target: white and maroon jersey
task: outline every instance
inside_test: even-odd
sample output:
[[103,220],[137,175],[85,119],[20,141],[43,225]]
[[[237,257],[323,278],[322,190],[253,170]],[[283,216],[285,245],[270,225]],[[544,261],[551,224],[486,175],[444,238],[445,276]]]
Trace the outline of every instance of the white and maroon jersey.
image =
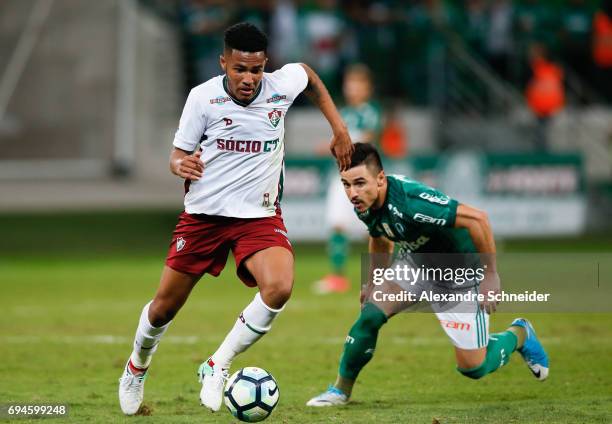
[[192,89],[187,99],[173,143],[175,147],[189,152],[194,151],[200,146],[203,150],[201,158],[205,166],[203,176],[197,181],[192,181],[185,196],[185,212],[244,218],[266,217],[275,215],[282,191],[284,147],[284,121],[287,111],[295,99],[306,87],[308,80],[306,72],[300,64],[295,63],[286,65],[273,73],[264,73],[258,90],[249,103],[242,102],[230,95],[225,75],[217,76]]

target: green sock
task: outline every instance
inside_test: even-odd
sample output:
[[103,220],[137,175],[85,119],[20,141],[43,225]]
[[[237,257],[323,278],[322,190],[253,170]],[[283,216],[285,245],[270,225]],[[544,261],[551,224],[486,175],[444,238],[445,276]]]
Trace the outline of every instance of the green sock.
[[491,334],[489,338],[486,357],[484,361],[480,366],[468,369],[457,368],[459,372],[470,378],[477,379],[484,377],[486,375],[495,371],[508,363],[511,354],[516,350],[517,342],[517,336],[511,331],[506,331],[501,333]]
[[[379,329],[386,323],[387,318],[383,311],[373,304],[367,302],[363,307],[358,319],[350,330],[345,342],[343,353],[340,360],[339,375],[342,379],[354,381],[363,367],[370,361],[373,356],[376,344]],[[346,394],[345,388],[341,388]]]
[[349,241],[346,235],[340,231],[334,231],[328,241],[328,252],[330,263],[335,274],[342,275],[345,267],[349,251]]

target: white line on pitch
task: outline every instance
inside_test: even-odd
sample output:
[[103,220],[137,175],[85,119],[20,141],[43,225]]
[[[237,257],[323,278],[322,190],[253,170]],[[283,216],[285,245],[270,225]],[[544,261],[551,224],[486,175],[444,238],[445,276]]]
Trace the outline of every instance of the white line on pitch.
[[[0,336],[0,342],[10,344],[30,344],[43,343],[66,344],[104,344],[117,345],[130,344],[133,339],[127,336],[107,335],[78,335],[74,336],[58,335],[47,335],[43,336],[31,335],[10,335],[8,336]],[[428,346],[439,345],[445,345],[449,343],[448,339],[442,335],[438,337],[430,337],[408,336],[404,337],[394,336],[387,339],[381,338],[383,343],[387,342],[396,345]],[[220,334],[205,337],[197,336],[175,336],[169,335],[163,338],[162,344],[187,345],[193,345],[199,343],[220,343],[224,335]],[[290,338],[282,337],[283,343],[290,345],[310,345],[314,344],[323,345],[341,345],[344,341],[344,337],[332,337],[310,338],[306,340],[299,338]],[[562,339],[558,337],[541,338],[544,345],[558,345],[562,343]],[[269,336],[266,339],[270,342],[281,341],[279,337]]]

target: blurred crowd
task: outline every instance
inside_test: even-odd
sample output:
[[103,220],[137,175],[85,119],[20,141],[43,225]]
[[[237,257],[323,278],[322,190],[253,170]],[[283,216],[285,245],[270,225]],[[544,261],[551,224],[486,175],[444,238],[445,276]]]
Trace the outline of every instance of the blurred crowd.
[[579,82],[592,97],[585,95],[583,101],[598,99],[612,100],[612,0],[523,0],[519,1],[499,0],[267,0],[180,0],[159,2],[143,0],[144,3],[170,5],[184,37],[187,86],[193,86],[219,73],[218,58],[224,28],[233,23],[244,20],[257,24],[270,35],[270,70],[290,61],[303,61],[314,67],[334,94],[340,95],[342,71],[351,63],[362,62],[371,67],[378,93],[385,97],[402,97],[413,103],[424,104],[428,101],[426,88],[431,66],[429,59],[436,45],[444,45],[450,39],[459,40],[468,51],[501,77],[523,90],[534,76],[533,60],[535,50],[559,66],[564,74]]

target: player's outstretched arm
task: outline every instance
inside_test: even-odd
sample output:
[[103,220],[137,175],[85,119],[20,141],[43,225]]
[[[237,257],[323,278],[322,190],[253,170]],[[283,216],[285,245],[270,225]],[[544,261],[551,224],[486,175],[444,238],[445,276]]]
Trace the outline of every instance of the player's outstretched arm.
[[369,296],[370,292],[374,286],[372,282],[374,269],[379,268],[385,268],[390,266],[390,262],[391,256],[394,250],[394,243],[385,237],[369,237],[369,247],[370,261],[369,276],[366,287],[362,289],[360,297],[360,302],[362,305]]
[[196,181],[201,177],[204,169],[204,164],[200,158],[203,150],[198,149],[194,154],[177,148],[173,148],[170,155],[170,169],[172,173],[184,179]]
[[335,157],[341,171],[347,170],[350,165],[350,159],[353,149],[352,143],[347,128],[338,111],[328,91],[323,83],[316,73],[308,66],[308,65],[302,64],[308,76],[308,83],[304,92],[307,96],[321,111],[330,124],[332,130],[333,136],[330,147],[331,152]]
[[[485,274],[485,278],[480,286],[481,292],[485,294],[490,291],[496,293],[500,291],[500,280],[497,272],[496,263],[496,247],[493,234],[487,214],[483,211],[473,207],[461,203],[457,208],[455,227],[467,229],[474,244],[477,250],[480,254],[486,268]],[[497,304],[486,300],[480,305],[490,313],[494,312]]]

